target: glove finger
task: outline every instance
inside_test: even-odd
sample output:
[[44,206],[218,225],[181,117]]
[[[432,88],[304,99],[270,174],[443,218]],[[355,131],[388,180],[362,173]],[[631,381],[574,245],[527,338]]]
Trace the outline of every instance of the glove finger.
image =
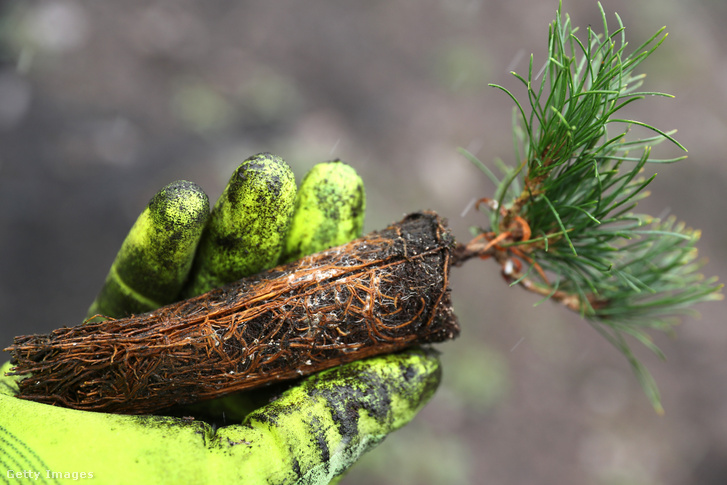
[[294,216],[286,239],[284,253],[281,259],[282,263],[299,259],[304,256],[318,252],[334,246],[341,245],[362,236],[366,201],[363,181],[352,167],[338,160],[318,164],[311,169],[301,183],[296,200]]
[[209,215],[209,203],[206,195],[198,185],[185,181],[176,181],[164,187],[153,197],[128,234],[119,251],[100,292],[88,311],[88,317],[99,314],[111,317],[119,317],[150,311],[176,300],[190,270],[196,249]]
[[[346,243],[362,235],[365,210],[365,193],[363,181],[353,168],[339,161],[321,163],[314,166],[304,178],[297,192],[295,203],[295,211],[285,240],[283,254],[280,262],[287,262],[328,248]],[[191,406],[185,406],[181,412],[222,425],[232,422],[240,422],[248,413],[267,401],[269,394],[268,389],[259,391],[239,393]],[[170,410],[177,415],[179,410]]]
[[217,431],[217,438],[223,442],[245,444],[259,449],[245,462],[265,475],[271,483],[326,483],[345,472],[364,453],[375,446],[389,433],[408,423],[432,396],[439,384],[442,370],[435,350],[411,349],[403,352],[351,363],[313,375],[284,393],[279,399],[250,414],[241,426],[228,426]]
[[276,264],[282,251],[285,234],[288,230],[293,212],[296,194],[296,185],[292,170],[282,158],[266,153],[249,157],[236,169],[223,193],[215,205],[199,246],[188,285],[183,292],[184,297],[195,296],[225,284],[272,267]]

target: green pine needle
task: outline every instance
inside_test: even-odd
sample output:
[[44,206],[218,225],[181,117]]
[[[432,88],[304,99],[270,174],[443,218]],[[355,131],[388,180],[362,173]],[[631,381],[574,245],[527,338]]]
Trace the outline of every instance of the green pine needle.
[[[596,34],[589,26],[582,40],[567,15],[563,18],[560,4],[556,19],[549,28],[549,57],[539,78],[531,55],[527,77],[512,73],[526,91],[528,110],[509,89],[494,84],[516,103],[513,130],[518,167],[508,167],[501,178],[469,153],[464,153],[498,186],[489,210],[491,229],[487,240],[500,236],[497,246],[486,248],[500,262],[517,257],[531,264],[526,273],[510,272],[512,281],[580,312],[603,336],[625,355],[657,412],[662,412],[658,390],[649,372],[634,356],[625,337],[632,337],[660,356],[662,354],[645,332],[646,328],[670,331],[675,323],[673,315],[687,312],[697,302],[721,299],[721,285],[700,275],[695,245],[700,234],[671,218],[662,221],[633,212],[639,201],[649,195],[645,189],[655,178],[640,176],[647,163],[671,163],[687,158],[651,159],[651,146],[665,140],[686,151],[669,133],[643,122],[614,117],[620,109],[647,96],[672,97],[664,93],[640,91],[644,76],[633,72],[667,38],[663,28],[635,50],[626,52],[625,28],[617,15],[618,29],[609,33],[605,12],[599,3],[603,24],[603,34]],[[632,126],[653,132],[648,138],[630,138]],[[530,237],[525,238],[519,217],[529,225]]]

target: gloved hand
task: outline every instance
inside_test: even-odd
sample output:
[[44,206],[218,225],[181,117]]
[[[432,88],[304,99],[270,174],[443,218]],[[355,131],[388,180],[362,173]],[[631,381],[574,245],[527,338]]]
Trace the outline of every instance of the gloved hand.
[[[354,362],[307,377],[281,393],[278,387],[238,394],[157,415],[132,416],[80,411],[14,398],[20,376],[6,376],[11,364],[0,367],[0,471],[6,481],[21,483],[27,479],[60,483],[93,478],[95,483],[327,483],[340,477],[363,453],[380,442],[387,434],[409,422],[437,389],[440,375],[439,361],[432,351],[414,349],[403,352]],[[105,284],[88,313],[117,317],[143,312],[313,252],[349,241],[361,234],[364,206],[363,183],[351,168],[339,162],[319,164],[304,178],[296,197],[295,182],[285,162],[267,153],[248,158],[236,171],[210,215],[206,196],[194,183],[174,182],[157,193],[130,231],[110,271]]]

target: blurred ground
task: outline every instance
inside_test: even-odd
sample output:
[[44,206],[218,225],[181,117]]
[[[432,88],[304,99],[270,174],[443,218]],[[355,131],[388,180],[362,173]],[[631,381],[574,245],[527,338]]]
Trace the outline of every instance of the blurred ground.
[[[0,345],[7,346],[14,334],[42,332],[79,322],[93,298],[128,228],[156,190],[176,178],[197,181],[214,201],[237,163],[255,152],[271,151],[286,158],[300,178],[317,161],[339,157],[354,165],[366,181],[369,200],[367,230],[379,228],[413,210],[430,208],[448,216],[456,234],[464,240],[469,226],[482,222],[475,213],[459,217],[472,198],[490,195],[492,187],[455,149],[464,146],[488,163],[498,157],[512,164],[510,133],[511,101],[487,82],[518,88],[508,71],[526,72],[530,52],[540,66],[557,1],[434,0],[373,2],[157,1],[95,2],[88,0],[4,1],[0,29]],[[702,319],[687,318],[674,339],[657,336],[668,362],[640,353],[659,383],[667,413],[660,418],[652,410],[624,360],[578,318],[551,304],[532,307],[536,299],[503,284],[493,262],[476,262],[454,272],[452,286],[465,337],[442,346],[445,380],[435,398],[412,424],[390,437],[351,471],[344,483],[439,484],[727,484],[727,337],[723,302],[702,305]],[[658,214],[666,209],[704,231],[699,249],[710,260],[704,272],[726,280],[727,227],[723,210],[727,168],[722,159],[727,122],[726,3],[718,0],[601,1],[612,23],[619,12],[634,47],[666,24],[671,35],[653,58],[644,64],[648,90],[672,92],[677,99],[652,98],[636,104],[632,115],[664,129],[678,128],[678,138],[690,150],[687,162],[661,167],[643,211]],[[601,25],[596,1],[564,0],[564,8],[579,26]],[[678,153],[664,144],[659,153],[670,157]]]

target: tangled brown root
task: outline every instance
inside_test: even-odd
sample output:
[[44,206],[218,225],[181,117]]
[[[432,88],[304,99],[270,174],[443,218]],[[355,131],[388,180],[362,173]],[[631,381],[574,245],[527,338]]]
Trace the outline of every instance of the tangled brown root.
[[147,413],[176,404],[187,404],[304,375],[364,357],[395,351],[419,343],[438,342],[456,337],[460,331],[451,305],[448,277],[454,242],[443,221],[430,211],[410,215],[400,222],[347,244],[278,267],[205,294],[140,315],[57,329],[46,335],[18,336],[11,347],[13,375],[33,374],[19,382],[18,397],[77,409],[136,414]]

